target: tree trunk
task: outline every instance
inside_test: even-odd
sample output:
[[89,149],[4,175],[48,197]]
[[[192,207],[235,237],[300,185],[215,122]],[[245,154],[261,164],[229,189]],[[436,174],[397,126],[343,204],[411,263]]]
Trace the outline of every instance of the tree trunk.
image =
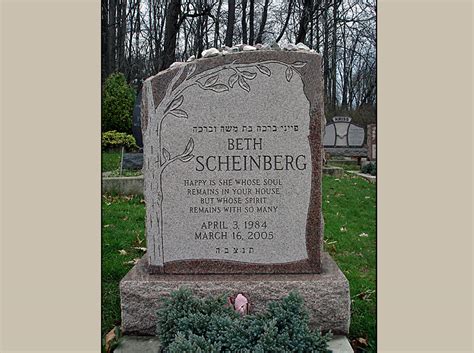
[[181,0],[171,0],[169,6],[168,10],[166,14],[165,25],[164,50],[161,58],[161,62],[159,67],[159,71],[166,69],[175,61],[176,39],[179,28],[178,25],[178,20],[180,13],[181,4]]
[[249,5],[250,9],[249,10],[249,44],[252,45],[254,44],[254,35],[255,37],[254,30],[254,15],[255,7],[254,0],[250,0]]
[[235,0],[228,0],[228,13],[227,28],[225,40],[225,45],[231,47],[233,46],[233,36],[235,20]]
[[108,26],[109,28],[108,20],[109,8],[107,0],[102,0],[101,3],[101,83],[103,84],[110,71],[109,66],[109,61],[108,54],[109,56],[108,47]]
[[339,4],[338,0],[334,0],[333,9],[333,29],[332,38],[332,61],[331,70],[332,68],[331,77],[332,88],[331,101],[331,106],[333,111],[337,110],[336,109],[337,103],[336,83],[337,65],[337,14],[338,4]]
[[269,0],[265,0],[265,1],[262,13],[262,17],[259,29],[255,43],[262,43],[262,39],[266,23],[268,14],[268,10]]
[[288,5],[288,9],[287,16],[285,20],[285,22],[281,30],[279,35],[276,40],[277,44],[280,41],[285,32],[289,22],[291,16],[293,5],[294,0],[290,0]]
[[107,47],[108,66],[109,70],[108,75],[114,72],[116,68],[115,62],[116,48],[116,0],[109,0],[109,14]]
[[324,25],[323,32],[323,68],[324,84],[324,88],[326,99],[329,99],[330,95],[328,82],[329,80],[329,25],[328,20],[329,0],[325,0],[325,6],[323,14],[323,21]]
[[217,11],[215,18],[215,24],[214,43],[214,47],[216,48],[218,47],[219,33],[219,22],[221,10],[222,2],[222,0],[219,0],[218,4]]
[[300,43],[298,42],[304,43],[306,37],[308,24],[312,16],[313,2],[312,0],[304,0],[303,5],[303,12],[300,20],[299,29],[296,39],[296,43]]
[[247,39],[247,29],[246,14],[247,0],[242,0],[242,16],[241,20],[242,28],[242,43],[247,44],[248,40]]

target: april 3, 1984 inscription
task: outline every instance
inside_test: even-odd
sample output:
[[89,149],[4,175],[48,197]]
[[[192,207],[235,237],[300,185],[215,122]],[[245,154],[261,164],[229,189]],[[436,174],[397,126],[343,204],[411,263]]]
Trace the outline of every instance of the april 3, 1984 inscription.
[[[145,199],[147,206],[147,238],[150,265],[164,272],[201,273],[243,272],[250,268],[258,272],[304,272],[317,271],[321,237],[320,194],[314,195],[314,185],[320,184],[320,122],[315,122],[322,107],[319,94],[307,94],[311,88],[318,93],[320,78],[310,70],[320,64],[319,56],[312,54],[263,52],[258,54],[238,53],[225,58],[202,59],[192,64],[183,65],[145,81],[142,120],[144,144]],[[312,214],[317,219],[308,221]]]

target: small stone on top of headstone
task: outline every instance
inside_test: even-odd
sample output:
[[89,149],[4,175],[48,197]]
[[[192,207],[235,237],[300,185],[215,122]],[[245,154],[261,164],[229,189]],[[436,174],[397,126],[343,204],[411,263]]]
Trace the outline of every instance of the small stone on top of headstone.
[[275,50],[279,50],[281,49],[279,44],[276,42],[275,42],[271,45],[271,49]]
[[263,45],[261,43],[257,43],[255,46],[256,49],[259,50],[263,48]]
[[249,45],[245,45],[242,47],[242,51],[252,51],[257,50],[256,47]]
[[205,50],[201,54],[203,58],[205,58],[212,57],[220,55],[220,53],[218,49],[214,48],[210,48]]
[[186,63],[183,62],[175,62],[171,64],[170,67],[170,68],[174,68],[182,65]]
[[239,47],[240,46],[236,45],[230,48],[231,53],[232,52],[237,52],[239,51]]
[[296,51],[297,49],[296,45],[292,43],[289,43],[283,46],[284,51],[285,50],[292,51]]
[[195,55],[190,56],[187,60],[187,62],[190,62],[196,59]]
[[302,50],[310,50],[310,48],[303,43],[299,42],[301,43],[299,43],[296,45],[297,49]]

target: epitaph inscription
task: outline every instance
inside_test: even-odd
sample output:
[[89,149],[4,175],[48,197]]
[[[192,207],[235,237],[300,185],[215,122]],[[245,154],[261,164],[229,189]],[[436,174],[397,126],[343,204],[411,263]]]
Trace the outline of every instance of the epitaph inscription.
[[315,54],[263,52],[232,54],[225,58],[205,59],[173,69],[147,80],[144,85],[144,108],[143,121],[145,193],[149,263],[155,270],[172,273],[285,272],[319,272],[319,255],[322,237],[320,198],[320,139],[322,108],[319,65],[321,59]]

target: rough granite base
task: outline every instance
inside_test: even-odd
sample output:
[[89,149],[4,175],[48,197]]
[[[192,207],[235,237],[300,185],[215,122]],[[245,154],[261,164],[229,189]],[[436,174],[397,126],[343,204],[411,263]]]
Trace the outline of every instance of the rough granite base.
[[146,255],[138,262],[120,282],[122,329],[125,334],[136,335],[156,335],[157,311],[161,304],[161,299],[181,287],[187,287],[196,295],[201,297],[221,295],[227,293],[234,295],[240,292],[246,294],[251,304],[252,312],[264,311],[268,302],[287,296],[290,291],[295,290],[302,296],[309,313],[311,327],[320,329],[324,332],[330,330],[335,334],[348,334],[350,322],[350,300],[349,285],[347,280],[334,261],[327,253],[322,253],[322,272],[318,274],[265,274],[199,275],[185,275],[149,274],[147,267],[147,259]]

